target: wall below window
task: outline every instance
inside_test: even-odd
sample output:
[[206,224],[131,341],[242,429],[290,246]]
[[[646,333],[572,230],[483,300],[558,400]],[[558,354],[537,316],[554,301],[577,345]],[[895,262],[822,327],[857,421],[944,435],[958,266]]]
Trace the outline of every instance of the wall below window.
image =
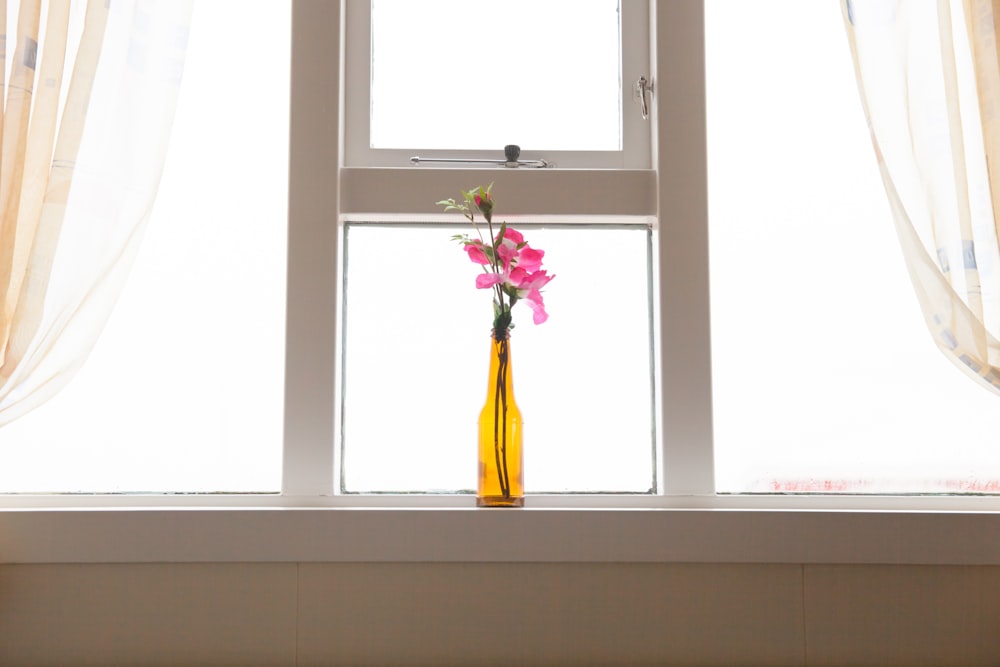
[[1000,638],[994,626],[1000,615],[1000,566],[626,563],[147,563],[143,564],[8,564],[0,566],[0,664],[9,665],[488,665],[710,665],[997,664],[1000,660]]

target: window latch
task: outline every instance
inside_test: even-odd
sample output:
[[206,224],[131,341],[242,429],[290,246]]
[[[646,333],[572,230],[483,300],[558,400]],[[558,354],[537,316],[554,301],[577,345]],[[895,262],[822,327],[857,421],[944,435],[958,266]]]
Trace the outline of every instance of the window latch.
[[649,106],[653,91],[653,85],[651,81],[647,80],[645,76],[640,76],[633,86],[633,98],[640,104],[641,118],[646,121],[649,117]]
[[449,158],[435,158],[414,156],[409,159],[412,164],[431,163],[455,163],[478,164],[489,164],[513,168],[523,167],[544,168],[555,166],[542,159],[534,160],[520,160],[520,147],[512,144],[504,147],[504,159]]

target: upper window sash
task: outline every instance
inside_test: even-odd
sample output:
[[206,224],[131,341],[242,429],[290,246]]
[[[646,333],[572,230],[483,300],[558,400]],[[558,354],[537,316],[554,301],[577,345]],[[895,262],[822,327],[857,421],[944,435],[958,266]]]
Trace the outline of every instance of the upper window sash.
[[[420,167],[409,162],[411,157],[503,159],[503,146],[497,146],[495,151],[439,150],[428,147],[400,149],[374,149],[370,147],[371,73],[371,0],[345,0],[345,26],[344,165],[350,167]],[[553,166],[562,168],[649,169],[652,165],[650,146],[651,120],[642,118],[640,105],[633,97],[633,84],[642,76],[650,80],[650,26],[649,3],[642,0],[621,0],[621,62],[622,151],[523,151],[520,156],[522,160],[544,160]],[[554,85],[552,103],[557,105],[559,87]]]

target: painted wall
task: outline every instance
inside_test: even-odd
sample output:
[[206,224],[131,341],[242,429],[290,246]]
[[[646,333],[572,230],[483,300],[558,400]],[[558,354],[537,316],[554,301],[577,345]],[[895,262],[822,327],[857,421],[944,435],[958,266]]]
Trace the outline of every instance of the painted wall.
[[731,564],[557,564],[161,563],[155,564],[0,565],[0,665],[482,665],[878,665],[901,664],[968,665],[1000,664],[1000,566],[773,565]]

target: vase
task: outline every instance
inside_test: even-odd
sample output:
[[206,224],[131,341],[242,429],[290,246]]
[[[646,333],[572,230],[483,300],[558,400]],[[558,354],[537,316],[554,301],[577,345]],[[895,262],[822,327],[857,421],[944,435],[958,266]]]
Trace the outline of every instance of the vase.
[[522,417],[514,399],[509,330],[498,331],[494,330],[491,336],[487,399],[479,418],[477,507],[522,507],[524,502],[522,433]]

